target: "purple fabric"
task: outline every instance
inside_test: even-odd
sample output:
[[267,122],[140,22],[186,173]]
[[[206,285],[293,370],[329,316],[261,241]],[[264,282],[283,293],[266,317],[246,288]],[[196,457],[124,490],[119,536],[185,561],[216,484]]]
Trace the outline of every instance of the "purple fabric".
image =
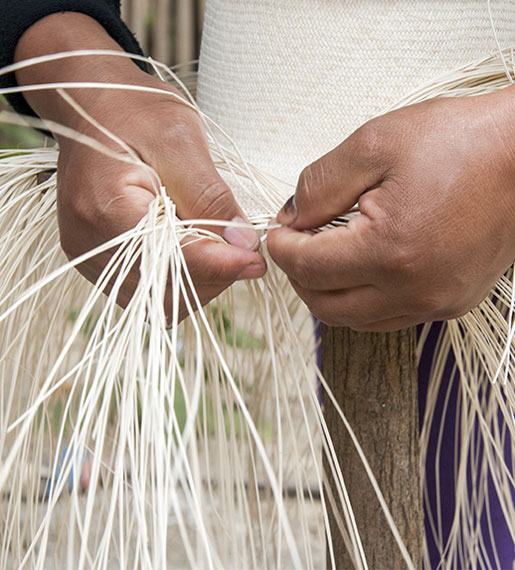
[[[459,374],[452,354],[446,362],[444,374],[438,395],[434,418],[430,433],[425,470],[427,495],[424,502],[425,529],[431,569],[457,569],[471,566],[460,560],[446,558],[445,548],[453,522],[456,508],[455,493],[455,471],[457,464],[454,445],[457,426],[456,409],[460,397]],[[491,569],[513,570],[515,559],[515,546],[510,534],[490,474],[486,481],[490,522],[485,508],[478,521],[473,521],[478,528],[483,541],[479,556],[479,568]],[[442,328],[442,323],[434,323],[423,348],[418,370],[420,429],[422,429],[430,379],[432,361]],[[483,483],[476,481],[473,464],[469,456],[468,463],[467,484],[471,494],[476,492],[475,486]],[[436,543],[432,531],[431,520],[437,521],[439,507],[440,511],[442,552]],[[511,443],[507,436],[505,450],[506,465],[511,465]],[[477,426],[474,432],[479,456],[481,459],[482,445]],[[436,461],[440,426],[444,421],[439,461]],[[314,319],[316,340],[320,340],[320,324]],[[321,350],[319,345],[317,353],[317,364],[321,365]],[[441,497],[437,497],[437,475],[439,477]],[[498,415],[499,426],[502,426],[502,415]],[[316,384],[320,391],[320,383]],[[485,390],[491,389],[486,385]]]
[[[438,503],[440,506],[443,544],[445,545],[454,519],[456,506],[455,497],[455,471],[457,460],[454,447],[455,435],[457,427],[456,406],[460,397],[459,376],[454,359],[451,355],[446,363],[444,377],[439,391],[434,420],[430,433],[426,466],[426,484],[428,495],[425,505],[425,529],[431,563],[431,568],[439,568],[441,553],[434,540],[429,518],[436,520]],[[471,497],[478,485],[487,486],[491,532],[486,509],[484,509],[479,521],[474,521],[479,528],[484,543],[479,556],[483,563],[478,567],[491,568],[512,569],[515,558],[515,549],[490,474],[484,482],[477,481],[478,476],[469,457],[466,479]],[[424,347],[419,365],[419,406],[421,426],[423,421],[430,379],[431,364],[442,326],[442,323],[434,323]],[[436,453],[438,442],[438,431],[442,421],[444,424],[439,463],[436,465]],[[505,449],[505,461],[511,466],[511,445],[508,437]],[[474,434],[479,456],[482,454],[482,443],[476,426]],[[440,568],[458,568],[458,561],[446,559]],[[436,475],[440,478],[441,497],[437,497]],[[449,389],[447,410],[444,404]],[[484,389],[490,390],[488,383]],[[498,419],[501,426],[501,414]],[[497,559],[494,553],[494,549],[497,553]]]

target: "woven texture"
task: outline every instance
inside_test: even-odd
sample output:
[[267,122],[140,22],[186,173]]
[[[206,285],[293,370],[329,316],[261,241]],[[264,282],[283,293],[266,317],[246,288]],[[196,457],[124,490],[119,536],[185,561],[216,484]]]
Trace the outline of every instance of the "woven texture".
[[[492,53],[497,50],[485,0],[256,0],[208,0],[201,56],[198,95],[201,107],[233,137],[247,159],[268,172],[294,183],[303,167],[338,144],[364,122],[383,111],[413,89],[445,71]],[[511,0],[492,0],[492,11],[501,44],[506,47],[515,36],[515,2]]]

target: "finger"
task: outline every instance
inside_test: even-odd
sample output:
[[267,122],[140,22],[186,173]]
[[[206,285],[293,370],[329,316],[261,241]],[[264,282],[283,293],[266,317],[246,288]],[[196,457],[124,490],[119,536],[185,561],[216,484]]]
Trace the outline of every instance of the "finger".
[[258,253],[206,239],[199,241],[192,241],[182,245],[190,280],[183,275],[182,287],[178,288],[178,284],[170,281],[166,290],[164,302],[168,326],[173,325],[172,309],[174,305],[173,296],[179,294],[178,315],[179,322],[188,316],[189,312],[203,306],[216,297],[237,280],[250,279],[255,279],[263,276],[266,271],[266,263],[263,257]]
[[[264,258],[258,253],[206,239],[183,245],[183,250],[188,271],[202,305],[211,300],[237,280],[255,279],[263,276],[266,271],[266,263]],[[125,308],[134,294],[140,278],[139,269],[139,259],[135,259],[128,273],[122,283],[117,283],[119,278],[116,274],[104,285],[104,292],[107,296],[116,284],[117,290],[117,304]],[[88,280],[95,283],[110,258],[109,254],[104,253],[95,257],[87,264],[82,264],[78,267],[80,271]],[[165,306],[171,306],[172,289],[169,285],[165,302]],[[189,291],[189,286],[186,281],[185,286]]]
[[[244,213],[236,201],[231,191],[216,169],[210,155],[203,127],[193,124],[185,126],[186,133],[163,153],[162,144],[155,160],[155,164],[168,193],[176,205],[178,216],[183,219],[212,219],[232,221],[239,223],[247,221]],[[257,250],[259,246],[259,237],[252,228],[231,227],[230,229],[206,224],[213,232],[223,236],[231,244],[244,249]]]
[[266,271],[266,263],[263,257],[259,253],[206,239],[205,240],[195,241],[184,245],[183,250],[189,273],[197,289],[221,285],[222,290],[236,280],[261,278]]
[[371,323],[396,319],[404,315],[404,308],[398,300],[393,300],[373,286],[356,287],[337,291],[317,291],[306,289],[294,281],[291,281],[293,287],[312,313],[323,322],[331,326],[344,326],[357,329]]
[[289,277],[307,289],[320,290],[336,290],[376,283],[381,271],[381,258],[379,249],[370,245],[371,241],[368,237],[363,223],[359,229],[341,227],[325,231],[312,235],[285,227],[268,232],[267,245],[272,259]]
[[383,159],[378,159],[377,137],[374,129],[367,124],[359,129],[337,147],[304,169],[299,178],[295,194],[285,204],[277,217],[279,223],[299,229],[308,229],[322,226],[348,211],[366,190],[381,183],[384,173]]
[[416,319],[411,315],[403,315],[392,319],[370,323],[368,323],[352,328],[358,332],[373,332],[382,333],[393,332],[411,327],[421,323],[422,321]]
[[[190,277],[195,289],[194,295],[189,280],[184,283],[185,290],[181,293],[179,316],[181,320],[188,315],[184,296],[186,294],[192,306],[196,308],[196,297],[202,306],[216,297],[237,280],[256,279],[263,276],[266,271],[266,262],[260,254],[233,246],[214,242],[210,240],[203,240],[189,243],[183,246],[184,254]],[[172,288],[168,286],[165,302],[165,307],[172,307]]]

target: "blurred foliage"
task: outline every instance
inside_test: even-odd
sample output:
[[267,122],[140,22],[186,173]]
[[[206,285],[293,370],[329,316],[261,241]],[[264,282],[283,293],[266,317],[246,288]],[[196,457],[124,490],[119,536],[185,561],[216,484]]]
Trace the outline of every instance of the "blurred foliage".
[[232,347],[249,349],[254,348],[258,349],[261,348],[261,343],[259,339],[248,332],[246,333],[241,329],[232,325],[232,321],[227,312],[227,308],[223,307],[221,314],[216,306],[212,309],[217,331],[219,338],[223,339],[227,345]]
[[[44,135],[37,131],[28,127],[24,127],[0,122],[0,149],[13,148],[29,148],[43,146],[45,139]],[[10,110],[10,107],[3,97],[0,96],[0,110]]]

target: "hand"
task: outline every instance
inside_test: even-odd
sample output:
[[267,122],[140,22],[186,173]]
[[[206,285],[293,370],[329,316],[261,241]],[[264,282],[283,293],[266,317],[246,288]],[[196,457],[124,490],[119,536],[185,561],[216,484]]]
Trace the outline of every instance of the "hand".
[[[177,214],[182,218],[244,219],[244,215],[212,163],[203,125],[197,114],[183,103],[167,95],[128,91],[69,89],[68,93],[96,120],[131,146],[143,161],[155,169],[177,207]],[[86,252],[134,226],[144,216],[155,193],[149,173],[141,167],[123,163],[57,134],[60,146],[58,169],[58,213],[61,244],[70,259]],[[262,276],[266,270],[265,260],[257,251],[259,240],[254,230],[213,228],[213,232],[222,233],[230,245],[207,239],[187,245],[183,251],[198,294],[204,305],[237,279],[250,279]],[[17,79],[22,84],[53,81],[98,81],[143,85],[178,94],[171,86],[141,71],[130,60],[106,56],[88,56],[46,64],[18,72]],[[18,44],[16,56],[17,60],[54,51],[88,48],[103,49],[120,49],[99,24],[87,16],[73,13],[49,15],[27,31]],[[88,123],[55,92],[28,93],[27,100],[40,115],[83,132],[120,152],[120,148]],[[78,270],[94,283],[110,258],[111,253],[104,253],[80,265]],[[138,271],[135,265],[117,300],[123,307],[127,304],[138,282]],[[179,319],[186,315],[185,302],[181,302]]]
[[[312,312],[325,323],[370,331],[390,331],[423,322],[458,317],[480,303],[515,258],[515,132],[513,114],[515,95],[512,87],[492,94],[462,99],[441,99],[410,106],[374,119],[359,129],[339,146],[306,168],[300,176],[294,199],[288,201],[277,219],[286,226],[268,234],[268,247],[272,258],[288,275],[293,286]],[[357,201],[361,213],[346,226],[313,234],[303,231],[321,226],[348,211]]]

